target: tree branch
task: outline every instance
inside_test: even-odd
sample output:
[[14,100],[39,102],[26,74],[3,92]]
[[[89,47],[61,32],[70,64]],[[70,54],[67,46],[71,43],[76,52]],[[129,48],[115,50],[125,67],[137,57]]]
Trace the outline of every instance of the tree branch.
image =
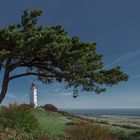
[[35,68],[39,68],[43,69],[47,71],[53,72],[57,72],[51,68],[49,68],[43,65],[46,65],[44,64],[41,65],[40,63],[33,63],[27,62],[29,63],[22,63],[24,64],[20,63],[13,64],[12,69],[13,70],[17,68],[22,67],[33,68],[33,67]]
[[20,77],[27,76],[31,76],[31,75],[35,76],[48,77],[59,77],[61,76],[52,75],[48,75],[40,73],[30,72],[26,72],[28,73],[24,73],[16,75],[15,75],[9,78],[9,81]]

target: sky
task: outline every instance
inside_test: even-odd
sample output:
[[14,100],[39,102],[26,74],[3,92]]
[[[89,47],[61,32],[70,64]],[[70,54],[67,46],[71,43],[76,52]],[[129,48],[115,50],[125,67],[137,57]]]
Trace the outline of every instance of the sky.
[[[59,108],[140,108],[140,15],[140,1],[138,0],[70,0],[21,0],[23,1],[15,0],[0,0],[0,27],[1,29],[6,27],[10,24],[15,24],[20,23],[20,19],[24,9],[28,9],[31,10],[35,9],[39,9],[43,10],[43,13],[39,20],[38,24],[46,26],[55,25],[62,25],[67,32],[71,36],[80,36],[81,41],[92,42],[97,42],[97,52],[103,55],[103,61],[106,69],[112,68],[115,66],[121,66],[122,70],[129,75],[129,80],[126,82],[122,82],[119,84],[107,89],[107,91],[99,95],[98,95],[93,92],[88,93],[83,91],[75,100],[72,96],[72,89],[66,89],[64,84],[53,83],[52,85],[45,85],[38,81],[33,77],[28,77],[20,78],[10,82],[7,94],[2,104],[7,104],[15,102],[20,103],[29,103],[30,86],[32,82],[35,82],[38,90],[38,101],[39,105],[48,104],[53,104]],[[2,81],[2,71],[0,74],[0,84]],[[18,69],[17,72],[21,72]]]

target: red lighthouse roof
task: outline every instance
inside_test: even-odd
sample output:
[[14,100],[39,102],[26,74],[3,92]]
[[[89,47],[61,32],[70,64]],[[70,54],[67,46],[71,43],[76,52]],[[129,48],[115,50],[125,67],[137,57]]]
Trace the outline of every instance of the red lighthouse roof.
[[35,83],[33,81],[31,85],[34,87],[35,85]]

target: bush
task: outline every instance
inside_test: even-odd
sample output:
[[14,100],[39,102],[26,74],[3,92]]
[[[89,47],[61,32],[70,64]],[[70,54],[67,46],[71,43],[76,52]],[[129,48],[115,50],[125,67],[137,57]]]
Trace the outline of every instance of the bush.
[[55,105],[49,104],[47,104],[41,107],[43,108],[47,111],[52,111],[57,112],[58,111],[57,107],[53,106]]
[[27,140],[28,139],[28,135],[24,132],[20,130],[6,129],[4,129],[0,131],[0,140]]
[[96,125],[92,126],[89,122],[82,122],[79,124],[77,124],[69,127],[65,129],[65,132],[68,140],[117,140],[117,137],[113,135],[108,133],[105,129],[100,127]]
[[5,128],[9,128],[17,130],[23,130],[24,132],[31,133],[36,130],[39,126],[39,124],[36,118],[32,115],[31,110],[28,106],[24,105],[23,105],[12,104],[7,107],[8,106],[2,106],[0,109],[0,122],[1,126]]
[[4,128],[0,130],[0,140],[54,140],[52,139],[51,139],[51,135],[47,134],[45,130],[44,131],[40,129],[39,131],[39,129],[33,133],[28,134],[21,130],[17,130],[8,128],[8,129],[6,128]]

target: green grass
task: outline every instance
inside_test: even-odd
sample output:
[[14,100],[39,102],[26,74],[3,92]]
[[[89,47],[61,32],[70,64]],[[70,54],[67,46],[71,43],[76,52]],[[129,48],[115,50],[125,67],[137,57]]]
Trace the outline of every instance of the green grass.
[[58,135],[63,134],[64,128],[66,127],[66,123],[70,121],[71,120],[69,120],[64,116],[61,115],[61,114],[54,112],[46,111],[40,108],[38,109],[36,109],[32,110],[32,112],[38,120],[42,128],[43,129],[45,130],[52,135]]
[[[41,125],[42,129],[46,130],[48,133],[54,136],[60,135],[64,133],[64,129],[68,126],[65,124],[72,121],[77,122],[82,120],[82,118],[77,118],[76,116],[74,117],[62,115],[56,112],[46,111],[43,109],[39,108],[37,109],[33,109],[32,112],[38,120]],[[109,125],[100,123],[98,124],[100,125],[111,132],[112,133],[116,134],[123,137],[127,137],[126,138],[133,134],[137,132],[139,130],[134,129],[130,129],[117,126],[112,126],[110,123]],[[136,139],[134,140],[138,140],[140,139]],[[119,124],[117,121],[116,124],[117,122],[119,126]],[[112,121],[111,118],[110,121]],[[108,119],[109,121],[109,118]]]
[[[121,136],[119,140],[140,140],[140,127],[139,125],[140,121],[140,117],[114,116],[99,116],[95,117],[75,116],[65,112],[57,113],[59,112],[46,111],[42,108],[38,108],[36,109],[30,109],[29,112],[39,125],[39,127],[34,127],[38,129],[34,129],[36,130],[32,132],[34,138],[42,138],[42,136],[46,137],[46,136],[51,140],[60,140],[60,135],[63,136],[68,136],[66,132],[67,128],[71,128],[69,129],[70,131],[73,126],[70,125],[73,124],[78,127],[75,129],[80,131],[79,133],[83,132],[84,130],[86,137],[87,132],[85,130],[86,125],[82,127],[81,126],[83,125],[78,125],[82,123],[80,122],[85,122],[85,124],[89,123],[89,124],[94,126],[96,124],[102,126],[101,128],[106,128],[103,130],[107,130],[112,134],[117,134],[117,136]],[[19,109],[19,105],[16,104],[12,106],[9,106],[9,108],[4,108],[7,114],[4,116],[1,115],[1,119],[7,120],[11,121],[2,127],[3,122],[0,127],[1,133],[0,135],[3,134],[3,136],[8,133],[8,135],[10,131],[10,134],[16,136],[14,135],[20,134],[19,136],[23,133],[20,129],[19,132],[15,129],[19,126],[23,128],[26,126],[23,122],[23,126],[22,123],[20,123],[21,117],[25,119],[28,118],[27,116],[28,116],[26,112],[20,107]],[[14,127],[10,127],[12,123],[13,124],[14,120],[17,120],[15,121],[16,123],[12,126]],[[75,131],[72,131],[72,135],[74,134],[75,137]],[[28,122],[25,120],[25,124],[26,122],[30,126]],[[4,140],[8,140],[6,139],[1,139]],[[81,130],[78,129],[82,128],[81,129]],[[27,133],[28,135],[28,130]],[[18,140],[20,139],[15,139]]]
[[103,126],[111,132],[115,134],[126,136],[130,136],[129,135],[136,132],[136,130],[132,129],[127,129],[122,127],[107,125],[101,125]]
[[113,115],[115,116],[109,115],[102,115],[100,116],[89,117],[81,116],[82,117],[87,118],[94,121],[94,123],[98,124],[105,128],[106,129],[110,132],[114,134],[116,134],[121,137],[121,140],[140,140],[140,124],[139,126],[140,121],[140,117],[132,116],[119,116]]

